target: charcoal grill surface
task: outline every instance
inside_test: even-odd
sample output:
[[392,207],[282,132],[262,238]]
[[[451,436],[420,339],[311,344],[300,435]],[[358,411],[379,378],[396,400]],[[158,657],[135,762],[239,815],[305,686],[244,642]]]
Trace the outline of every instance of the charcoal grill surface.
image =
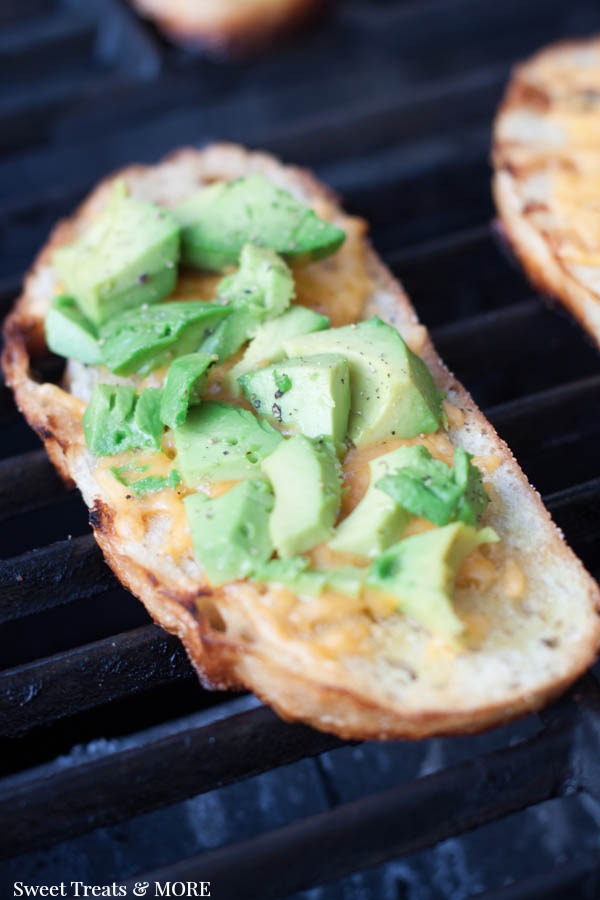
[[[0,719],[1,737],[0,823],[3,896],[12,896],[12,882],[209,880],[218,899],[303,897],[308,900],[600,897],[600,693],[594,671],[548,711],[479,737],[384,745],[349,745],[300,725],[286,725],[254,699],[201,691],[178,642],[150,623],[142,607],[115,582],[91,536],[82,500],[65,491],[4,385],[0,385]],[[597,577],[600,540],[600,375],[596,350],[569,316],[538,298],[507,253],[493,223],[488,158],[491,120],[512,63],[548,40],[600,31],[600,7],[591,0],[505,0],[340,0],[311,29],[252,63],[219,64],[169,44],[117,0],[5,0],[0,9],[0,313],[7,312],[18,293],[22,276],[55,220],[68,213],[102,175],[132,161],[153,161],[177,146],[228,138],[276,152],[287,161],[307,165],[342,194],[347,208],[370,219],[374,244],[403,282],[443,356],[509,443],[578,554]]]

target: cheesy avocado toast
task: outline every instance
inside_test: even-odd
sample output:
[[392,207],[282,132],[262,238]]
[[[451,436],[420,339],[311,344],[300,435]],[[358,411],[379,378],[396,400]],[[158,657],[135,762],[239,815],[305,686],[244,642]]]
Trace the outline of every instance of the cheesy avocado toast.
[[[248,687],[286,716],[347,737],[411,737],[478,730],[538,707],[572,681],[594,659],[599,639],[597,587],[571,552],[504,444],[440,361],[406,297],[365,242],[365,223],[342,213],[334,199],[307,174],[236,146],[216,145],[203,151],[181,151],[157,166],[130,168],[101,184],[73,218],[59,225],[36,263],[5,329],[4,369],[22,410],[41,437],[62,476],[78,485],[89,507],[94,531],[109,564],[161,625],[180,636],[206,687]],[[37,382],[30,366],[48,349],[68,359],[62,385]]]

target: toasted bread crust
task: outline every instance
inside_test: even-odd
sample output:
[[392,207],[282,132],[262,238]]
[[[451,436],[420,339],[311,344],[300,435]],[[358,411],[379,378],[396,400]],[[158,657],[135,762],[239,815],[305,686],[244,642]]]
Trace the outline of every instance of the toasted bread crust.
[[323,4],[323,0],[234,0],[199,0],[192,4],[184,0],[131,0],[141,14],[154,21],[169,36],[177,42],[190,46],[199,45],[218,56],[244,56],[256,53],[300,25]]
[[[600,345],[600,289],[597,275],[600,232],[597,227],[583,245],[573,236],[582,207],[575,201],[565,208],[552,190],[553,181],[562,175],[570,177],[577,190],[575,197],[592,201],[597,192],[593,180],[598,174],[593,157],[598,148],[594,131],[600,129],[600,37],[588,40],[561,42],[539,52],[514,70],[495,121],[492,158],[494,167],[493,193],[506,236],[532,282],[541,291],[560,300]],[[574,244],[582,257],[577,261],[573,253]]]
[[[419,738],[431,735],[475,732],[539,708],[562,691],[592,662],[600,643],[599,590],[564,542],[535,491],[528,484],[511,453],[440,360],[400,286],[370,249],[367,262],[374,288],[363,315],[376,313],[398,327],[405,336],[419,334],[424,341],[423,354],[436,380],[465,415],[465,424],[456,431],[455,440],[475,452],[480,448],[498,455],[503,463],[490,480],[498,498],[492,499],[490,524],[497,528],[508,548],[518,555],[531,585],[529,603],[540,607],[545,628],[516,656],[511,647],[470,658],[467,653],[448,665],[444,681],[429,684],[430,663],[399,691],[384,690],[378,680],[332,660],[317,666],[305,661],[295,646],[263,629],[259,589],[249,584],[236,584],[216,592],[174,567],[122,538],[115,527],[116,512],[100,492],[83,439],[80,402],[57,386],[35,382],[30,370],[31,360],[43,350],[43,317],[55,286],[49,269],[54,249],[72,239],[103,203],[112,178],[102,182],[73,217],[57,225],[26,280],[24,290],[5,326],[4,370],[21,410],[45,443],[51,459],[65,480],[78,484],[90,509],[95,536],[111,568],[125,585],[142,600],[153,620],[181,638],[204,686],[214,688],[249,688],[287,719],[303,721],[346,738]],[[309,202],[334,199],[308,172],[280,165],[274,158],[229,145],[215,145],[203,151],[182,150],[155,167],[132,167],[118,174],[147,192],[152,185],[152,199],[169,198],[173,190],[188,192],[203,181],[260,171]],[[477,667],[495,678],[477,694]],[[531,628],[530,613],[516,611],[516,623]],[[531,657],[531,672],[518,670]],[[463,685],[473,685],[470,696]]]

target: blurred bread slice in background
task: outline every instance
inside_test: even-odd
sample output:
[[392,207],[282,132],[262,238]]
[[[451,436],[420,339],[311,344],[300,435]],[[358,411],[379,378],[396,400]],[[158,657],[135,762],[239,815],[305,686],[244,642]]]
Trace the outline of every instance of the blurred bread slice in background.
[[132,0],[133,5],[141,15],[151,20],[173,40],[191,46],[202,47],[215,56],[245,57],[260,52],[279,38],[305,22],[311,14],[327,5],[327,0]]
[[559,43],[541,51],[515,69],[495,121],[493,144],[494,194],[504,231],[531,280],[539,289],[561,300],[600,345],[600,36],[585,40]]

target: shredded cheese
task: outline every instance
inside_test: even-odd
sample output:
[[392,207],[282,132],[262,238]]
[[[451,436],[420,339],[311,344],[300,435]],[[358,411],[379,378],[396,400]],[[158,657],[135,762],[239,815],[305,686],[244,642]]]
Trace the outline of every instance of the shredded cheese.
[[508,558],[505,563],[501,582],[504,595],[510,600],[514,601],[522,598],[525,592],[526,585],[526,581],[524,573],[522,569],[514,559]]
[[451,428],[458,429],[464,425],[465,421],[465,416],[463,410],[459,407],[447,400],[443,401],[443,407],[448,423]]
[[[299,265],[294,267],[294,276],[296,287],[296,301],[330,318],[331,325],[335,327],[349,324],[358,320],[361,316],[365,302],[372,292],[372,283],[366,268],[366,252],[364,242],[366,227],[362,220],[348,217],[341,223],[347,235],[345,242],[335,255],[309,265]],[[327,218],[332,218],[327,209],[320,211],[315,206],[317,213]]]
[[482,591],[488,590],[497,579],[499,574],[497,567],[490,559],[485,556],[481,548],[477,548],[465,558],[459,570],[457,577],[457,586],[462,587],[474,585]]
[[503,461],[501,456],[494,454],[487,455],[478,455],[473,457],[472,462],[477,468],[484,471],[489,474],[491,474],[499,468]]

